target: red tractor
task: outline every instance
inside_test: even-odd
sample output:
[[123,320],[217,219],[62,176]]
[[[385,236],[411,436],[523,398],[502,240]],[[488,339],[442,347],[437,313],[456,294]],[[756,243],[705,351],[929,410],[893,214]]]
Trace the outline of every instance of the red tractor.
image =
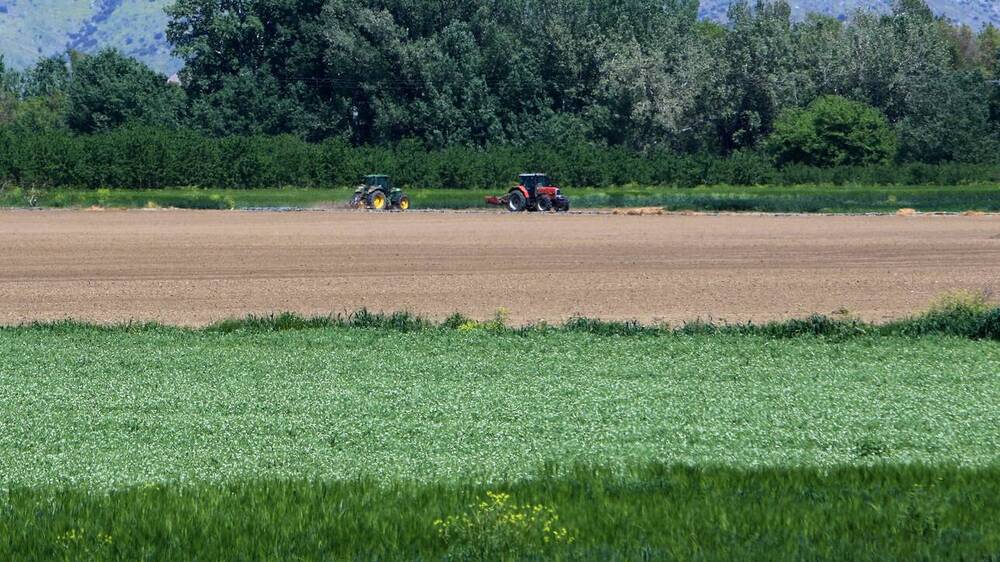
[[563,212],[568,211],[570,206],[569,199],[562,195],[558,187],[550,185],[547,176],[543,174],[533,173],[535,174],[520,174],[519,179],[519,185],[513,188],[505,195],[500,197],[492,196],[486,198],[487,203],[493,205],[504,205],[512,212],[519,212],[524,210],[542,212],[550,211]]

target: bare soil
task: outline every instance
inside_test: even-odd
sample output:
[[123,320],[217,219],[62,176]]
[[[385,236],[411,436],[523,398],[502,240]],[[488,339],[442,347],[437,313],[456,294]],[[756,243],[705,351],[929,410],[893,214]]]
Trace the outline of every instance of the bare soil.
[[171,211],[0,211],[0,324],[70,318],[101,322],[154,320],[181,325],[201,325],[229,317],[287,311],[311,315],[350,312],[363,307],[377,311],[405,310],[439,319],[457,311],[483,320],[505,307],[512,322],[560,321],[574,315],[673,323],[697,318],[721,321],[760,321],[844,311],[875,322],[920,311],[938,294],[958,289],[985,290],[1000,294],[1000,216],[715,216],[578,214],[434,213]]

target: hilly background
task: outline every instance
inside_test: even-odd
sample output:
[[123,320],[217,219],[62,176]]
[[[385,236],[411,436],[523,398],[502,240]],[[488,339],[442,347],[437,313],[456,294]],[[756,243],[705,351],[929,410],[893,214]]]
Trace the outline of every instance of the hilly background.
[[[19,68],[29,65],[39,57],[63,52],[69,48],[90,52],[105,46],[114,46],[169,75],[180,67],[179,62],[172,58],[164,34],[166,19],[163,9],[171,0],[0,0],[0,49],[8,65]],[[990,22],[1000,26],[1000,0],[930,0],[929,4],[938,13],[959,22],[966,23],[977,29]],[[892,0],[863,1],[859,0],[844,0],[832,1],[806,0],[792,3],[797,15],[813,12],[842,17],[858,8],[886,9]],[[723,21],[731,0],[703,0],[701,12],[703,17]]]

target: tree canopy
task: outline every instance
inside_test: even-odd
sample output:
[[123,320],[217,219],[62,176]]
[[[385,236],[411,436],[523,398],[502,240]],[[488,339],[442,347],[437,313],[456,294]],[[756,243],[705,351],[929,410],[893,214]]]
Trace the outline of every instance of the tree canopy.
[[[416,142],[427,148],[589,144],[648,151],[725,155],[790,142],[791,132],[818,125],[816,112],[832,111],[860,129],[846,136],[858,140],[875,121],[889,129],[901,159],[928,161],[996,160],[1000,124],[1000,32],[989,26],[978,32],[935,17],[922,0],[898,0],[890,13],[859,11],[845,21],[816,15],[794,22],[787,1],[741,0],[732,5],[726,26],[697,20],[698,0],[492,0],[488,2],[389,0],[178,0],[169,9],[168,39],[184,63],[180,88],[165,85],[165,78],[114,51],[43,60],[24,73],[0,73],[0,124],[17,120],[17,106],[33,99],[34,122],[51,124],[38,113],[44,107],[74,131],[82,133],[112,129],[128,122],[193,129],[210,136],[289,134],[311,142],[337,138],[361,146]],[[797,154],[776,150],[779,160],[856,161],[856,147],[827,145],[830,154]],[[874,120],[847,100],[865,105],[884,117]],[[777,129],[783,139],[768,140]]]
[[74,131],[84,133],[109,130],[131,122],[157,124],[172,127],[177,126],[183,94],[177,89],[167,84],[165,78],[133,59],[125,57],[115,50],[105,50],[96,55],[80,58],[73,66],[72,77],[66,89],[67,102],[66,115],[67,124]]
[[809,104],[806,108],[789,110],[777,120],[774,132],[769,139],[770,148],[779,163],[797,163],[818,166],[833,166],[879,164],[889,161],[896,153],[896,138],[882,112],[863,103],[851,101],[839,96],[822,96]]

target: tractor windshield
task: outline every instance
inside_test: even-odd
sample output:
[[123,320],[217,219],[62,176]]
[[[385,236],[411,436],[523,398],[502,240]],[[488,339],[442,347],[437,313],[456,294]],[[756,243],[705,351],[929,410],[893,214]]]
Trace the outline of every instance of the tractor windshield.
[[535,188],[539,187],[543,187],[548,185],[546,176],[541,174],[524,174],[519,177],[521,184],[530,191],[534,191]]
[[373,186],[376,186],[386,191],[389,187],[389,178],[386,176],[366,176],[366,184]]

